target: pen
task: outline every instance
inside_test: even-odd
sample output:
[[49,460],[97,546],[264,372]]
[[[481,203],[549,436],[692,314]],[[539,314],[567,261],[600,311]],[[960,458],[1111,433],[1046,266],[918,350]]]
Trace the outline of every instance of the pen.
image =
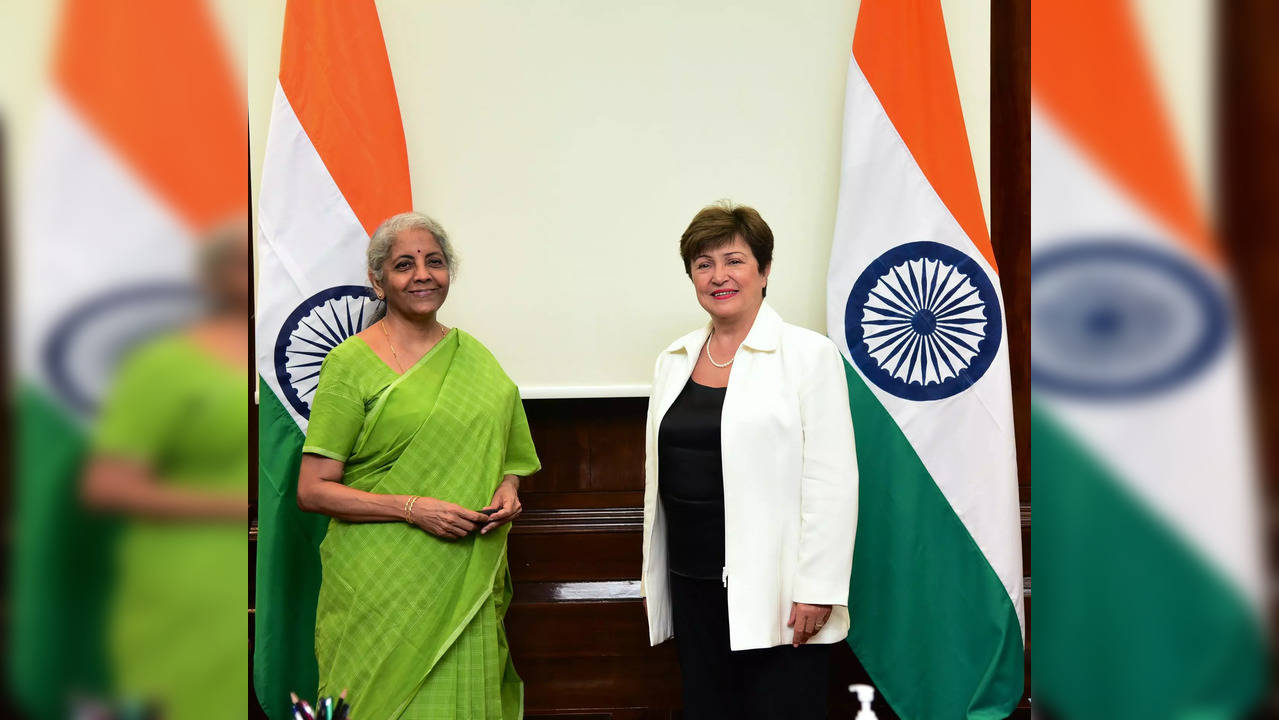
[[305,705],[299,698],[295,692],[290,692],[290,698],[292,702],[291,710],[292,720],[314,720],[307,711]]

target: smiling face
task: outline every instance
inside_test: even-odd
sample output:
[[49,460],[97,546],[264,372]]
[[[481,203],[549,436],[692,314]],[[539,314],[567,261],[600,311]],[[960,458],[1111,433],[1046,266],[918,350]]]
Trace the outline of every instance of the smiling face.
[[714,249],[708,249],[691,259],[689,271],[699,302],[703,308],[716,319],[729,320],[747,314],[753,315],[761,305],[770,267],[761,269],[750,248],[740,236],[735,236],[731,242]]
[[376,291],[386,298],[388,313],[394,312],[404,317],[417,318],[435,313],[442,305],[447,297],[450,279],[446,258],[436,239],[428,230],[410,229],[399,233],[391,244],[390,250],[382,268],[382,278],[380,282],[370,273],[370,279]]

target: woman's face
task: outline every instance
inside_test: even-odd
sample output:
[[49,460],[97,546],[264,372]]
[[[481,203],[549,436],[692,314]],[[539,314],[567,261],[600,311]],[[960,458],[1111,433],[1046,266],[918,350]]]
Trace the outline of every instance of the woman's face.
[[450,277],[444,255],[434,236],[429,231],[413,229],[400,232],[392,243],[388,257],[383,265],[383,281],[379,283],[371,277],[375,289],[384,295],[389,311],[407,317],[419,317],[436,312],[443,305],[448,293]]
[[766,268],[761,272],[758,263],[746,242],[738,235],[730,243],[696,256],[691,261],[690,273],[700,305],[715,319],[730,320],[743,314],[756,312],[763,301],[763,294],[770,268]]

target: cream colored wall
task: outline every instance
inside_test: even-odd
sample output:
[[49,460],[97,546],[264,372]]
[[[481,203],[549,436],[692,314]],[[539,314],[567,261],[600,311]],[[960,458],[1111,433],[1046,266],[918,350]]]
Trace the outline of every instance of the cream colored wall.
[[1215,205],[1213,169],[1215,132],[1213,118],[1215,103],[1213,98],[1215,66],[1213,60],[1214,12],[1213,0],[1135,0],[1134,9],[1144,44],[1151,58],[1159,91],[1199,202],[1208,210]]
[[[723,197],[754,205],[772,226],[778,243],[768,299],[789,321],[823,331],[825,277],[838,183],[843,92],[857,2],[822,0],[785,4],[767,0],[601,3],[595,0],[515,3],[492,0],[383,1],[378,6],[405,125],[415,206],[437,217],[451,231],[463,265],[443,315],[445,322],[466,328],[489,345],[528,395],[643,393],[656,352],[704,319],[677,257],[677,238],[698,208]],[[988,195],[989,6],[984,2],[946,0],[944,6],[983,197]],[[254,184],[256,190],[278,57],[284,1],[256,3],[250,23],[250,99]]]
[[60,4],[56,2],[25,2],[21,0],[0,0],[0,16],[6,19],[0,23],[0,68],[0,108],[3,112],[4,131],[8,134],[5,150],[6,170],[11,178],[20,177],[20,170],[28,166],[29,149],[37,112],[46,84],[45,70],[51,50],[51,39]]
[[988,228],[990,221],[990,3],[978,0],[941,0],[954,71],[979,190]]

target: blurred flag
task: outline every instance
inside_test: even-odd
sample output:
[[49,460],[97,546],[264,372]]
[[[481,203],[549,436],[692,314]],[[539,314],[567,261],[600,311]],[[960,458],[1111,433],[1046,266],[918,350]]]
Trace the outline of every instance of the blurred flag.
[[67,692],[104,694],[108,678],[103,653],[103,627],[112,553],[110,524],[84,514],[77,495],[88,427],[120,357],[149,335],[192,316],[198,297],[193,288],[196,234],[244,210],[247,156],[245,103],[203,4],[192,0],[140,0],[125,6],[99,0],[68,0],[62,10],[47,102],[23,190],[14,260],[18,435],[10,678],[21,705],[36,717],[64,717]]
[[861,495],[849,605],[852,623],[848,641],[890,706],[903,718],[1005,717],[1023,694],[1023,616],[1021,543],[1008,356],[998,274],[982,211],[939,0],[862,0],[846,88],[841,185],[828,280],[828,331],[844,353],[857,440]]
[[1032,18],[1032,338],[1034,530],[1035,585],[1042,598],[1035,628],[1035,703],[1063,718],[1235,717],[1257,702],[1265,678],[1263,628],[1265,600],[1241,339],[1228,276],[1209,222],[1196,201],[1129,4],[1105,0],[1035,2]]
[[318,548],[329,522],[325,516],[303,513],[296,506],[296,486],[302,443],[321,363],[329,350],[367,324],[374,304],[364,267],[369,234],[388,216],[411,209],[408,161],[397,98],[376,10],[371,0],[289,0],[286,10],[281,61],[262,173],[259,207],[259,299],[256,342],[260,380],[259,519],[254,679],[259,700],[271,718],[287,718],[290,690],[313,696],[318,683],[314,649],[315,611],[320,579]]

